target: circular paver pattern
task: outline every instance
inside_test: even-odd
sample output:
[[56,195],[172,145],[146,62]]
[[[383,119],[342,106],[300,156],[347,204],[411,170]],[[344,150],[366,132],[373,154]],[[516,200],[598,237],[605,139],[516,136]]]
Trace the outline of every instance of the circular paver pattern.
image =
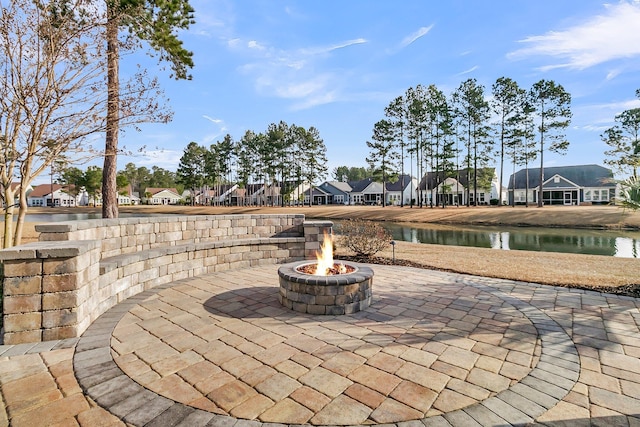
[[[102,329],[98,321],[91,327],[84,346],[110,337],[110,358],[102,369],[114,378],[100,384],[92,372],[83,373],[81,358],[78,380],[101,405],[121,416],[145,398],[166,415],[170,406],[176,414],[197,409],[191,416],[231,417],[268,423],[328,425],[385,424],[443,416],[464,423],[464,417],[511,423],[529,423],[567,394],[577,379],[579,367],[574,345],[561,327],[537,309],[491,285],[495,280],[402,267],[374,266],[373,304],[366,310],[347,316],[313,316],[288,310],[279,304],[277,265],[225,272],[180,281],[146,293],[110,314],[111,329]],[[109,389],[131,388],[131,403],[114,398]],[[144,424],[135,413],[124,421]]]

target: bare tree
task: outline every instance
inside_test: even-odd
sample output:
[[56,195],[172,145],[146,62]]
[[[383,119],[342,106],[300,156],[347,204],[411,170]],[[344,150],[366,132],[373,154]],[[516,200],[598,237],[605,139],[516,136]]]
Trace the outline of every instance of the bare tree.
[[[51,164],[64,155],[73,160],[92,158],[102,154],[91,146],[92,137],[107,130],[106,116],[108,93],[104,89],[106,85],[106,47],[104,43],[104,13],[89,0],[53,0],[46,2],[35,2],[31,0],[0,0],[1,11],[0,20],[0,184],[5,202],[5,245],[20,244],[27,207],[26,191],[37,176],[48,170]],[[143,71],[121,84],[119,101],[120,121],[121,126],[149,121],[168,120],[171,116],[165,109],[157,81],[148,77]],[[11,227],[17,197],[19,210],[14,233]],[[18,180],[18,185],[10,185]]]
[[[72,8],[58,8],[55,2],[43,4],[27,0],[13,0],[7,3],[1,1],[0,36],[0,178],[5,206],[4,247],[20,244],[27,207],[26,191],[36,177],[47,170],[65,152],[87,152],[87,135],[104,130],[104,96],[97,90],[103,78],[104,68],[100,59],[102,53],[99,46],[91,42],[99,36],[100,28],[83,20]],[[16,195],[19,209],[14,234],[12,228]],[[19,179],[18,185],[10,185]]]

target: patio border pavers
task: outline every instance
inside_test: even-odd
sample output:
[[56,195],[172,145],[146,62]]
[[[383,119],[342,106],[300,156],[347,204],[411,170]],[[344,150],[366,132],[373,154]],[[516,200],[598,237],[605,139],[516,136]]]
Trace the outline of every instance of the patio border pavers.
[[[541,354],[538,362],[522,380],[493,396],[470,406],[444,414],[418,420],[387,424],[402,427],[433,425],[468,426],[471,420],[482,425],[493,425],[528,424],[557,404],[571,391],[579,377],[580,361],[575,345],[563,327],[541,310],[492,286],[491,283],[515,284],[515,282],[449,273],[437,274],[453,274],[457,283],[474,287],[497,297],[519,310],[537,329],[541,345]],[[111,354],[111,335],[121,318],[139,302],[183,281],[153,288],[122,302],[105,313],[92,324],[78,341],[73,361],[75,373],[79,384],[88,396],[105,409],[132,425],[160,425],[273,426],[280,425],[251,420],[238,420],[230,416],[214,414],[171,400],[145,388],[127,376],[116,364]]]

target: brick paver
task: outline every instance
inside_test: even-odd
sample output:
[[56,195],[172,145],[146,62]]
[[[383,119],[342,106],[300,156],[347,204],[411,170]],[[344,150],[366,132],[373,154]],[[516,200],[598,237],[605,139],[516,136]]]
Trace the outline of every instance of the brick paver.
[[380,424],[408,427],[416,426],[519,425],[531,423],[562,424],[640,425],[640,303],[637,299],[509,281],[390,266],[374,266],[374,301],[368,309],[348,316],[312,316],[289,311],[279,305],[276,266],[264,266],[241,271],[227,271],[164,285],[126,300],[96,320],[80,339],[15,346],[0,346],[0,425],[162,425],[259,426],[263,423],[330,425]]

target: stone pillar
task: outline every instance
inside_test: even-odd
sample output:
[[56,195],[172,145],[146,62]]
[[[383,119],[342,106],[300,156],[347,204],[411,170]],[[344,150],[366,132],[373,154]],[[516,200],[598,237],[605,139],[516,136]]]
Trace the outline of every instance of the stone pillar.
[[333,239],[333,231],[332,233],[333,222],[329,221],[304,221],[303,226],[304,226],[305,248],[305,259],[316,259],[316,253],[319,252],[324,241],[325,236],[329,236]]
[[94,298],[98,296],[98,287],[100,248],[100,242],[92,239],[87,241],[64,241],[36,242],[0,251],[0,260],[3,265],[3,298],[4,344],[12,344],[46,341],[80,336],[90,324]]

